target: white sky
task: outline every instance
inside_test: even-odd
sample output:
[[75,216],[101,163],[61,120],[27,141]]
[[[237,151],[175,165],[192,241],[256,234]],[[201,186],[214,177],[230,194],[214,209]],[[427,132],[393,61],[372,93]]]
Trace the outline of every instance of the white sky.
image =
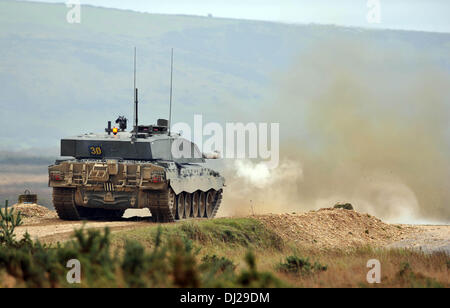
[[[216,17],[222,17],[259,20],[294,23],[313,23],[365,27],[429,31],[438,32],[450,32],[450,0],[189,0],[80,0],[81,4],[88,4],[99,6],[133,10],[142,12],[171,14],[206,15],[211,14]],[[377,24],[369,23],[366,18],[369,11],[368,5],[372,2],[380,4],[381,23]],[[41,2],[65,2],[70,0],[42,0]]]

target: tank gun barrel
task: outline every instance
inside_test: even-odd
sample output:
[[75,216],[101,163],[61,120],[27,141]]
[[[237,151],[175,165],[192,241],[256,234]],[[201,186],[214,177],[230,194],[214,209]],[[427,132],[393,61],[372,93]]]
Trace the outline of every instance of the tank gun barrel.
[[219,151],[215,151],[212,153],[203,153],[203,158],[205,159],[212,160],[216,160],[221,159],[221,153]]

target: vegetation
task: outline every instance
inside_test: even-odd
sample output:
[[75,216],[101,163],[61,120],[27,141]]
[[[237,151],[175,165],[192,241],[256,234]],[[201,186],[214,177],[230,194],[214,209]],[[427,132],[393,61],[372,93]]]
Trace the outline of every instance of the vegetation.
[[308,275],[327,270],[327,266],[322,265],[316,262],[312,263],[311,264],[308,258],[303,258],[295,256],[290,256],[286,258],[286,262],[279,265],[279,270],[289,273],[294,273],[304,275]]
[[[450,260],[446,254],[426,254],[410,251],[361,248],[350,251],[324,251],[306,250],[292,243],[286,243],[255,219],[219,219],[211,221],[197,221],[159,226],[154,225],[129,231],[121,231],[111,235],[109,231],[77,230],[72,240],[62,244],[47,246],[26,236],[18,241],[10,231],[13,226],[5,221],[13,221],[16,226],[20,224],[20,213],[3,212],[0,222],[1,234],[10,234],[9,240],[2,240],[0,246],[0,287],[209,287],[374,287],[366,282],[367,269],[366,264],[369,259],[378,259],[382,264],[382,282],[381,287],[449,287],[448,265]],[[81,265],[81,284],[69,284],[66,279],[68,271],[67,262],[73,259],[79,260]]]
[[153,225],[146,227],[124,232],[120,232],[114,235],[113,242],[119,247],[123,247],[127,240],[131,239],[144,244],[147,248],[151,247],[155,244],[154,240],[158,232],[162,232],[161,240],[166,240],[173,237],[180,238],[185,238],[196,243],[201,247],[216,247],[222,250],[236,248],[255,249],[255,248],[281,251],[285,248],[285,244],[281,238],[274,232],[268,229],[260,222],[254,219],[248,218],[233,219],[229,218],[200,221],[189,221],[178,224],[170,224],[161,226],[161,230]]
[[16,213],[14,209],[9,209],[8,205],[8,201],[6,201],[4,210],[0,209],[0,244],[12,245],[16,241],[14,240],[15,236],[14,232],[16,228],[22,224],[21,212]]
[[219,257],[216,255],[207,255],[202,258],[202,262],[208,267],[214,268],[213,269],[217,272],[226,273],[224,272],[234,271],[236,268],[236,266],[233,261],[232,261],[225,257]]
[[439,282],[435,279],[428,277],[420,273],[415,273],[408,262],[401,264],[400,270],[395,278],[401,283],[409,287],[414,288],[442,288],[445,286]]
[[346,204],[337,204],[333,207],[336,209],[354,210],[354,209],[353,205],[349,203],[344,203]]
[[[246,259],[248,267],[238,272],[233,262],[223,257],[214,256],[206,256],[198,263],[198,254],[200,250],[194,246],[194,242],[185,236],[177,237],[160,227],[153,232],[152,249],[146,249],[138,242],[134,240],[127,240],[123,248],[111,249],[111,234],[107,228],[102,232],[82,229],[75,232],[75,239],[64,244],[52,247],[43,245],[38,241],[34,242],[27,236],[25,240],[18,242],[11,237],[11,241],[2,241],[0,248],[0,275],[3,286],[10,287],[69,287],[73,286],[90,287],[187,287],[191,288],[206,287],[278,287],[283,285],[272,273],[258,271],[254,255],[249,253]],[[68,260],[78,259],[82,267],[82,280],[81,285],[70,285],[66,279]],[[4,219],[11,220],[12,215],[2,216],[2,232],[10,229]],[[243,245],[251,245],[241,239],[239,233],[231,237]],[[16,220],[20,222],[20,214]],[[229,238],[222,238],[225,242]]]

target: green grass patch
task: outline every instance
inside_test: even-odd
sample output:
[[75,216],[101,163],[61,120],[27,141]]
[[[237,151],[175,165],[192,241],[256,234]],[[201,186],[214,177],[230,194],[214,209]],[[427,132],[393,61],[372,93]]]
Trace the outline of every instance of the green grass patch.
[[[166,225],[161,225],[162,238],[166,239],[171,237],[175,237],[187,239],[193,242],[200,247],[216,247],[232,249],[239,248],[264,249],[272,249],[280,251],[284,249],[285,245],[282,239],[272,231],[265,228],[263,224],[255,219],[247,218],[238,218],[234,219],[228,218],[223,219],[199,221],[189,221],[176,224]],[[136,240],[148,248],[154,247],[155,236],[158,231],[158,225],[153,225],[148,227],[138,228],[134,230],[124,231],[116,233],[112,236],[112,244],[118,247],[124,247],[126,240]]]

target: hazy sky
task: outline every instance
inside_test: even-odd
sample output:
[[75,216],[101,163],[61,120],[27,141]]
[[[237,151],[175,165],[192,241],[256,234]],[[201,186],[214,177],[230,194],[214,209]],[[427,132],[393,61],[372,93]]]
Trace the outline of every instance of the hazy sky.
[[[174,14],[205,15],[211,14],[216,17],[225,17],[295,23],[309,23],[332,24],[353,26],[445,32],[450,32],[450,0],[225,0],[143,0],[80,0],[81,4],[88,4],[105,7],[109,7],[154,13]],[[380,23],[369,23],[367,15],[379,6],[380,12]],[[42,2],[66,2],[66,0],[43,0]]]

